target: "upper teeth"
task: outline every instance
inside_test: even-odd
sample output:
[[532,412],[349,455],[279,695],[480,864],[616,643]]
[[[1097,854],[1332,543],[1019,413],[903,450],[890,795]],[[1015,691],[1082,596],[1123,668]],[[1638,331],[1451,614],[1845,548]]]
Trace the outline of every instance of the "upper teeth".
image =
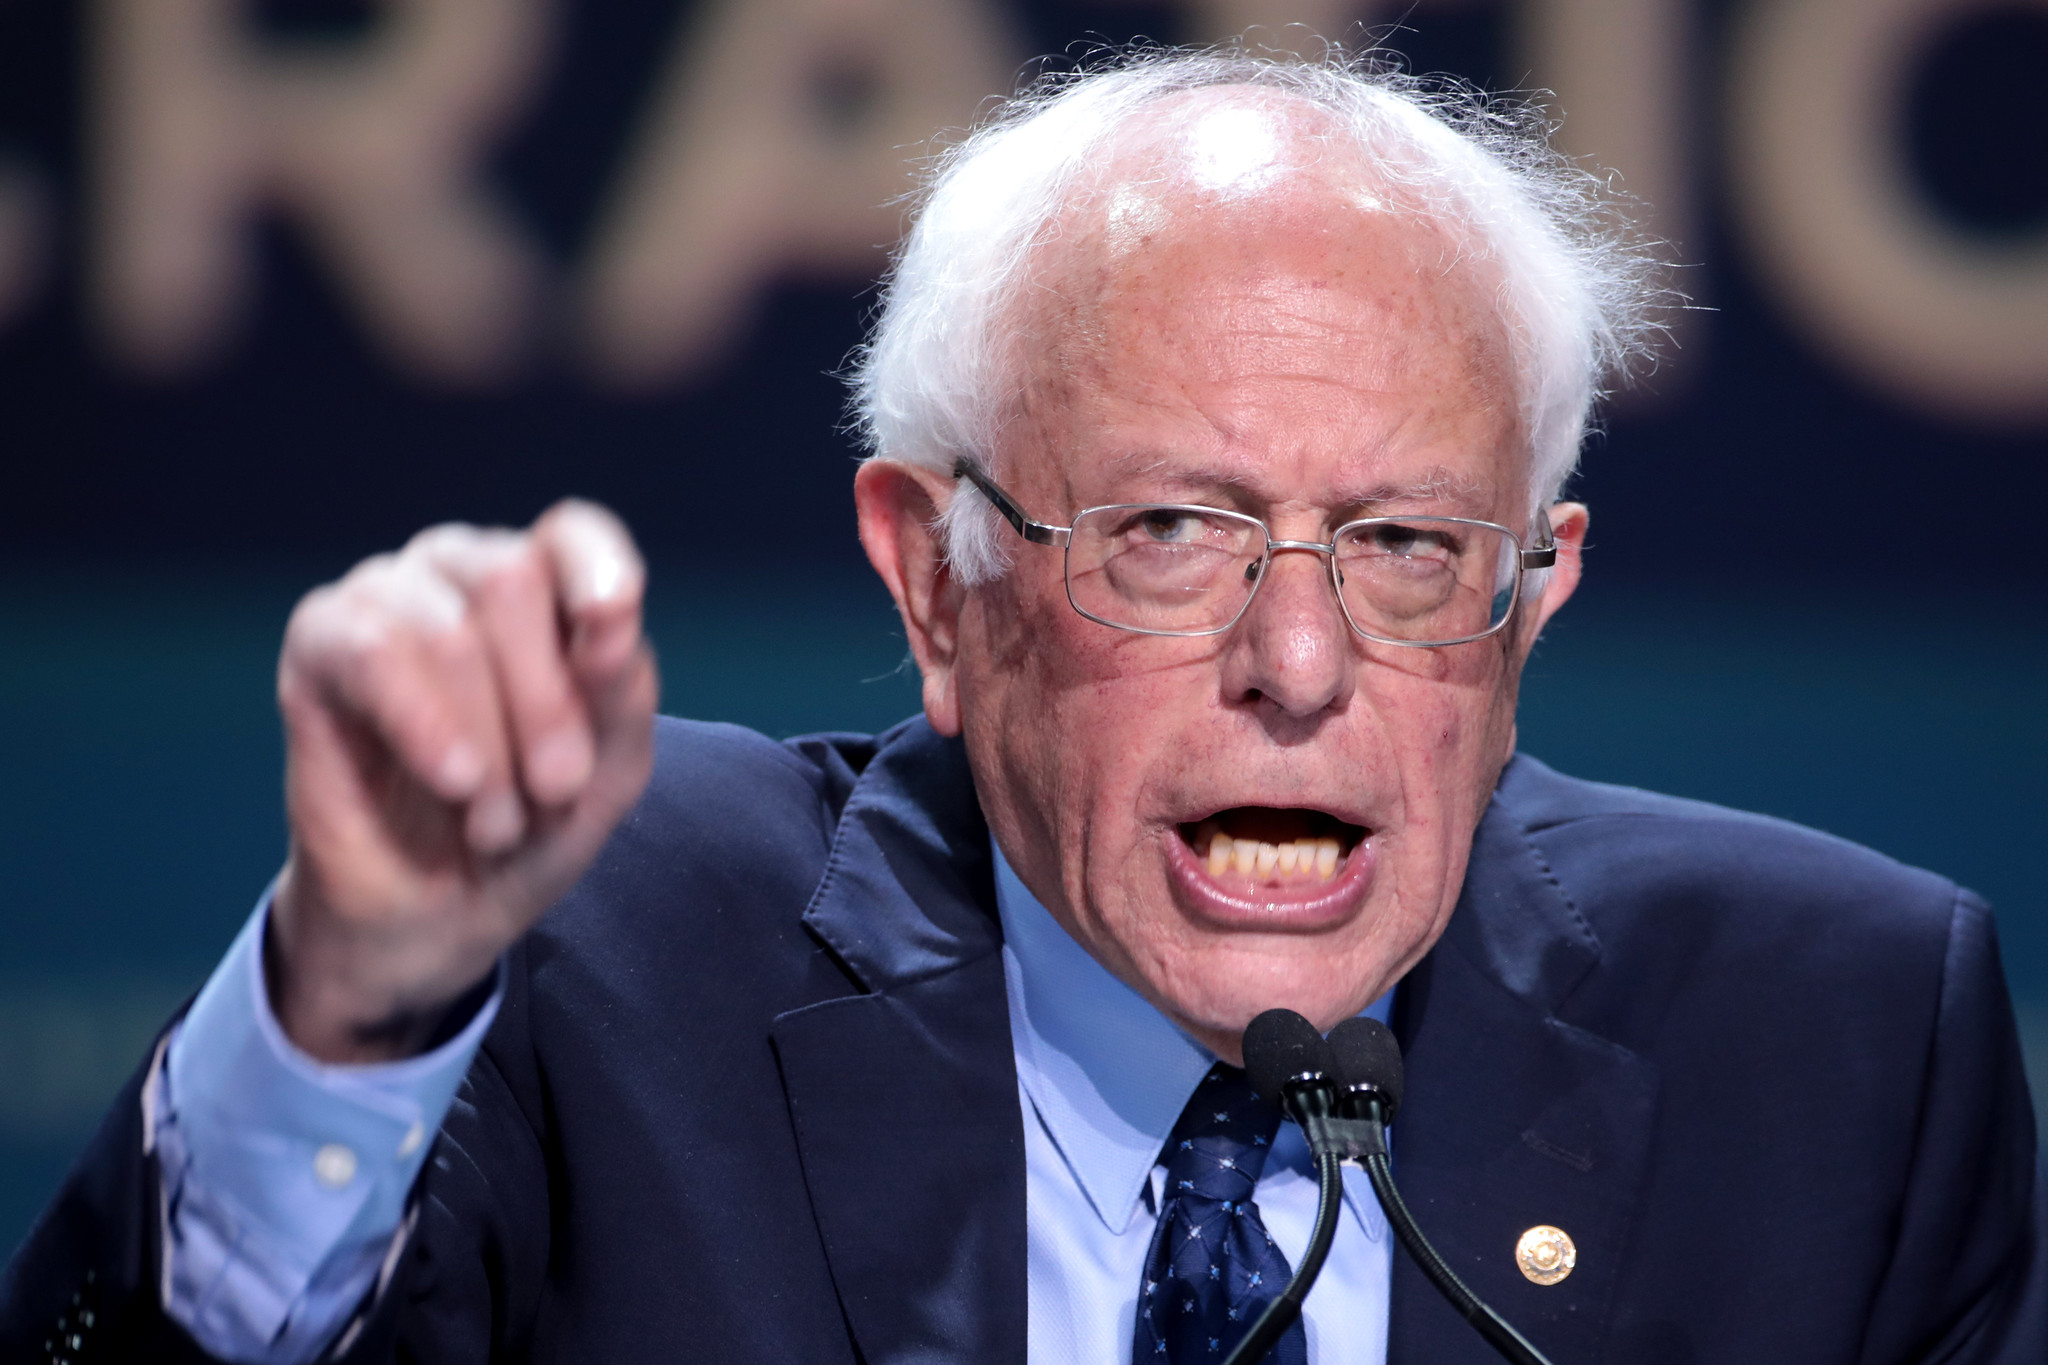
[[1207,861],[1209,874],[1217,877],[1230,870],[1263,878],[1277,876],[1284,878],[1316,876],[1326,881],[1334,876],[1341,854],[1340,842],[1334,838],[1302,839],[1279,844],[1246,839],[1235,839],[1213,826],[1205,826],[1197,840],[1206,837],[1208,845]]

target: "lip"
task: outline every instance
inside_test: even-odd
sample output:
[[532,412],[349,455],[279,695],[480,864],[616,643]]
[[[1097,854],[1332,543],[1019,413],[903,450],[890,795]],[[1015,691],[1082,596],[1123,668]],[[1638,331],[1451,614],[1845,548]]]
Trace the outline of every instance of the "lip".
[[1220,929],[1315,933],[1346,921],[1363,901],[1376,871],[1378,840],[1369,837],[1355,846],[1331,881],[1291,888],[1282,886],[1256,898],[1225,890],[1209,876],[1206,867],[1173,826],[1166,831],[1169,875],[1184,904],[1201,920]]

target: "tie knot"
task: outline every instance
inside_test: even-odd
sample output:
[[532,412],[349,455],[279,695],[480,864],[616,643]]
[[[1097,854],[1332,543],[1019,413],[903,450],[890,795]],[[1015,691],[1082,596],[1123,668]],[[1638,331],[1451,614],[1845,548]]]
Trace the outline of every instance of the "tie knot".
[[1257,1095],[1244,1071],[1218,1062],[1196,1088],[1167,1143],[1165,1154],[1167,1194],[1171,1197],[1196,1197],[1235,1202],[1249,1199],[1266,1162],[1281,1119],[1280,1110]]

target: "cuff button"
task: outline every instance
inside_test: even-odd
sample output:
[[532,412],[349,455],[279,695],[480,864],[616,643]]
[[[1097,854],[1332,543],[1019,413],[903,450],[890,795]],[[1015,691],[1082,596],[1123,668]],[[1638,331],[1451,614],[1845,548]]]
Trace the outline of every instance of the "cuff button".
[[313,1172],[319,1183],[328,1188],[338,1190],[348,1185],[355,1177],[357,1170],[357,1157],[351,1149],[339,1143],[329,1143],[319,1148],[313,1159]]

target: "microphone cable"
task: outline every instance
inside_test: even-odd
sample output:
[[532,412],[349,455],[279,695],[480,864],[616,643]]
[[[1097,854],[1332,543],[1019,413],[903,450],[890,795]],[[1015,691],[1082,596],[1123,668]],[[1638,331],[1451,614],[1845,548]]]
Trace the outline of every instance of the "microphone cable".
[[[1268,1010],[1254,1019],[1244,1034],[1243,1051],[1246,1070],[1254,1088],[1309,1133],[1313,1122],[1329,1120],[1337,1093],[1328,1068],[1328,1047],[1322,1036],[1302,1015],[1286,1010]],[[1316,1213],[1308,1246],[1287,1285],[1270,1303],[1225,1360],[1224,1365],[1257,1365],[1299,1317],[1305,1298],[1320,1273],[1334,1239],[1342,1195],[1342,1153],[1311,1140],[1311,1151],[1318,1188]]]
[[1320,1273],[1333,1239],[1342,1190],[1341,1162],[1348,1158],[1362,1165],[1394,1233],[1430,1283],[1511,1365],[1552,1365],[1547,1358],[1464,1284],[1421,1232],[1393,1180],[1385,1129],[1400,1104],[1404,1077],[1398,1042],[1380,1021],[1360,1017],[1341,1022],[1326,1041],[1304,1017],[1287,1010],[1269,1010],[1254,1019],[1244,1035],[1245,1068],[1254,1086],[1301,1126],[1309,1142],[1318,1181],[1317,1214],[1308,1249],[1293,1277],[1227,1358],[1224,1365],[1256,1365],[1299,1316],[1304,1299]]

